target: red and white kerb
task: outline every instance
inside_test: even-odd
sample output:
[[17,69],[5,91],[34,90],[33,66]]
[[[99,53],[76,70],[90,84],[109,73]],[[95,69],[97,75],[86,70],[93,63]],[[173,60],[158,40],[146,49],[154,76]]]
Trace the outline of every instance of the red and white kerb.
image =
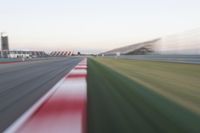
[[86,82],[87,72],[87,60],[85,59],[79,63],[74,69],[61,80],[43,97],[35,104],[23,115],[6,130],[5,129],[5,133],[14,133],[12,132],[19,133],[86,133],[86,115],[87,93],[87,86]]

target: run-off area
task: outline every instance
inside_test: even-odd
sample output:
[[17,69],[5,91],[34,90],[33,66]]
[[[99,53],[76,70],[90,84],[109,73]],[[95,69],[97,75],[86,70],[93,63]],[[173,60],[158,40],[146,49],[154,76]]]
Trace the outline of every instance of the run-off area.
[[132,61],[116,59],[98,58],[92,58],[88,60],[88,77],[87,81],[88,89],[88,133],[148,133],[200,133],[200,108],[199,104],[200,98],[199,82],[200,78],[200,67],[197,65],[173,63],[169,63],[145,61]]

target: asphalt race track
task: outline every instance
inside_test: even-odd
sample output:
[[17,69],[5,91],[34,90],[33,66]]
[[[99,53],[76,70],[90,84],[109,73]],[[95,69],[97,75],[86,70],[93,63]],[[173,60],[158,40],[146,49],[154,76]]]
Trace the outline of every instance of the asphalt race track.
[[84,58],[78,57],[69,57],[67,58],[58,58],[47,60],[38,61],[30,62],[25,62],[13,64],[6,64],[0,65],[0,132],[4,131],[8,126],[12,123],[32,105],[42,96],[50,89],[67,73]]

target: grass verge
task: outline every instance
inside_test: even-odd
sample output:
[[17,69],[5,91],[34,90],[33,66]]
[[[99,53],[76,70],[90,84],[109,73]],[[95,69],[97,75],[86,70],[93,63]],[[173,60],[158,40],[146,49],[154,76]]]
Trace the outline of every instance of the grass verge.
[[[150,82],[144,78],[147,71],[143,71],[144,69],[140,67],[144,65],[143,63],[139,68],[138,63],[129,65],[130,61],[125,63],[122,59],[117,61],[109,59],[98,59],[98,61],[92,60],[94,59],[89,59],[88,64],[89,65],[88,72],[88,80],[87,78],[88,86],[88,133],[134,133],[132,132],[140,133],[175,133],[179,132],[183,133],[185,132],[196,133],[200,131],[199,122],[200,124],[200,119],[198,114],[170,99],[169,99],[168,95],[163,95],[159,92],[153,89],[152,89],[155,85]],[[149,71],[154,67],[146,64],[146,67],[148,67]],[[143,73],[143,79],[139,73],[140,70],[144,72]],[[158,66],[154,66],[157,68],[163,69]],[[136,72],[135,76],[132,71]],[[148,62],[149,64],[154,63],[152,62]]]

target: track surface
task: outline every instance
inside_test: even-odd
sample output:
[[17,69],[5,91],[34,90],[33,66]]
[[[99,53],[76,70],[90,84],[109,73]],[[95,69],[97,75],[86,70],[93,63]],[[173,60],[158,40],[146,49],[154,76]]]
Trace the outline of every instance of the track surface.
[[6,128],[32,105],[42,96],[50,89],[67,73],[79,62],[83,59],[82,58],[76,57],[70,57],[68,58],[58,58],[49,60],[41,61],[27,62],[14,64],[10,64],[0,65],[0,132],[2,132]]

